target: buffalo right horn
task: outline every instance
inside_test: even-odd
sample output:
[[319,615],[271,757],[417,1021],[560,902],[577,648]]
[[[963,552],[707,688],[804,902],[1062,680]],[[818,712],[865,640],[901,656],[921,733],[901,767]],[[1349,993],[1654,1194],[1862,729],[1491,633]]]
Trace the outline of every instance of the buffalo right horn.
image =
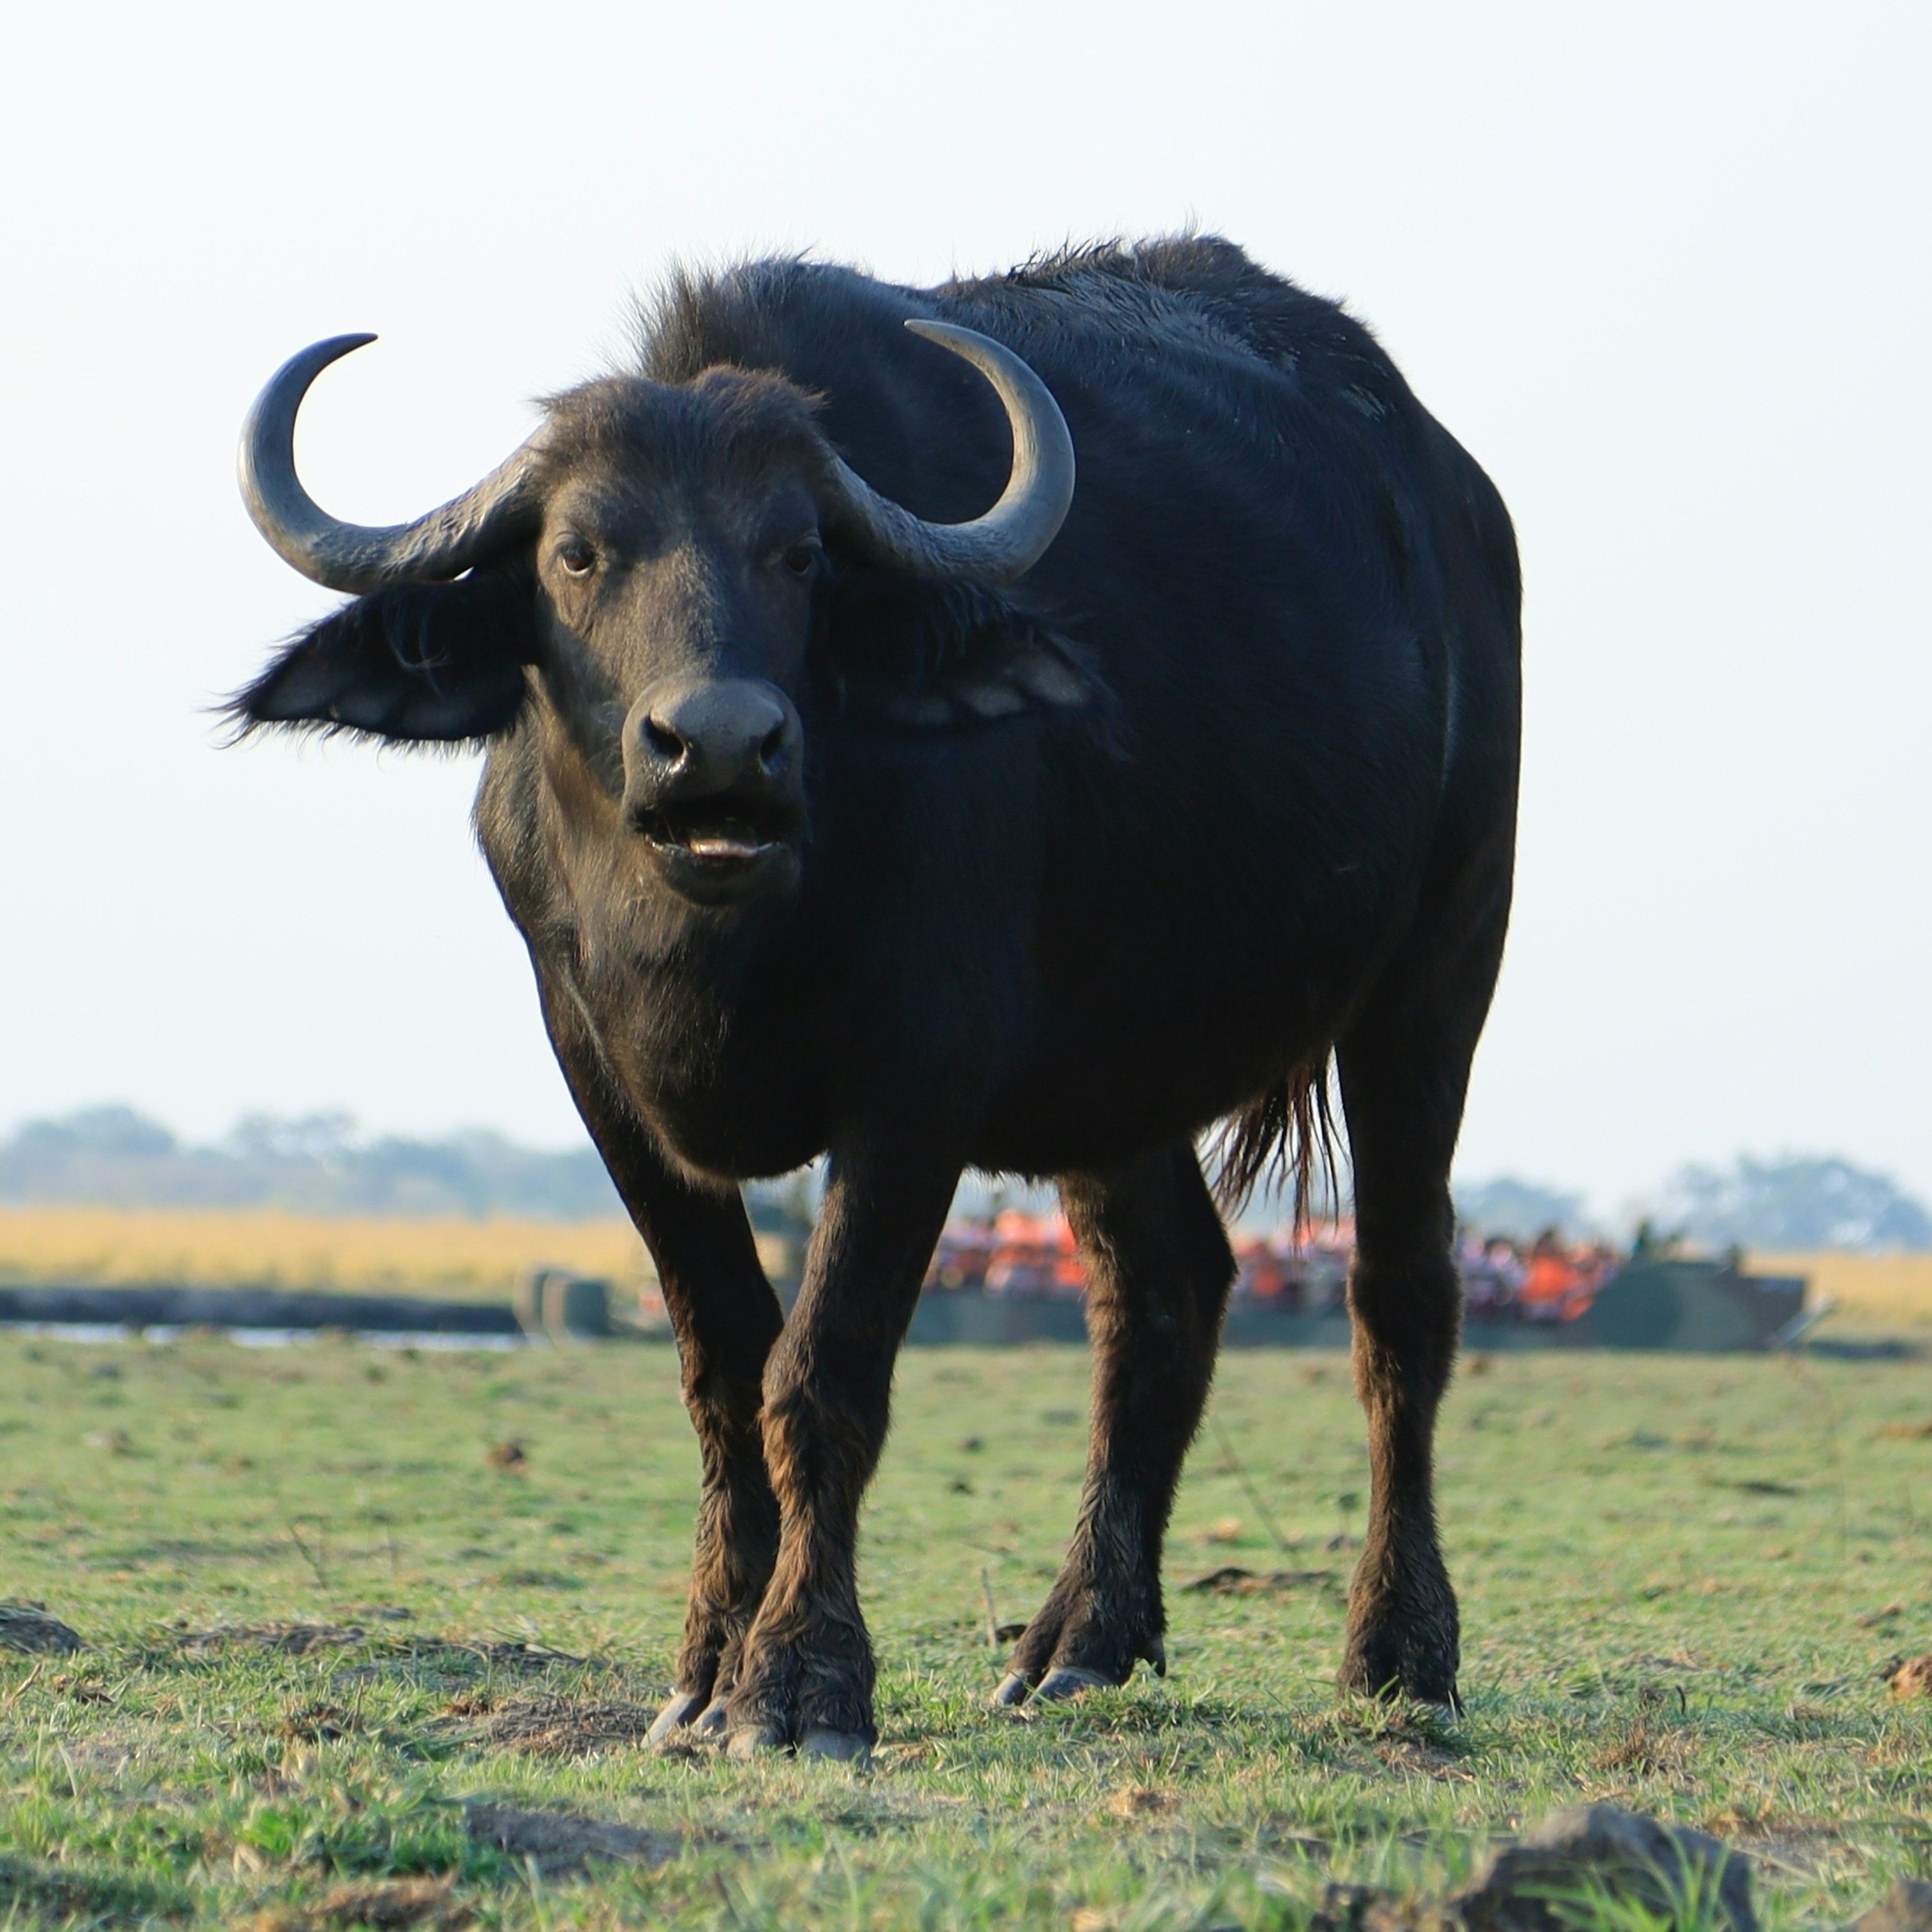
[[357,333],[318,341],[290,358],[273,376],[256,398],[244,424],[238,458],[239,482],[246,506],[259,531],[281,557],[307,578],[333,590],[361,594],[393,584],[452,579],[536,528],[541,511],[533,483],[544,431],[540,430],[496,470],[459,496],[406,524],[376,527],[349,524],[330,518],[311,500],[297,475],[292,446],[295,421],[303,398],[316,376],[331,363],[376,338]]
[[904,326],[972,364],[988,380],[1007,410],[1014,452],[1010,479],[998,502],[977,518],[958,525],[926,521],[875,490],[836,457],[833,481],[842,497],[838,510],[866,548],[880,560],[925,578],[964,576],[998,586],[1012,583],[1036,563],[1053,542],[1072,504],[1075,481],[1074,450],[1064,417],[1045,383],[1023,358],[999,342],[968,328],[933,320],[913,318]]

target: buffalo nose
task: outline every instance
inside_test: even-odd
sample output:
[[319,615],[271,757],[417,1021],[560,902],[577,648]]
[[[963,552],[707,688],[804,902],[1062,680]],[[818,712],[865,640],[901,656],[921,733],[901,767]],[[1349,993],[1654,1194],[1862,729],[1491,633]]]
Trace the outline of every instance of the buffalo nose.
[[626,751],[627,763],[635,760],[634,775],[661,796],[692,798],[746,788],[763,788],[786,779],[802,734],[796,712],[784,693],[760,681],[734,680],[682,682],[656,688],[634,706]]

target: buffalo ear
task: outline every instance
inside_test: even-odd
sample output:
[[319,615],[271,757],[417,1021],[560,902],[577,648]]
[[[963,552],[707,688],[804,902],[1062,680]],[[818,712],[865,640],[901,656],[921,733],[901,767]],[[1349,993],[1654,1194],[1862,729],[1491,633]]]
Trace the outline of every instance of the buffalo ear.
[[301,633],[225,709],[243,734],[263,726],[350,732],[396,741],[442,742],[483,740],[514,724],[527,694],[524,667],[535,659],[536,638],[533,578],[526,564],[494,566],[446,584],[397,586],[356,599]]

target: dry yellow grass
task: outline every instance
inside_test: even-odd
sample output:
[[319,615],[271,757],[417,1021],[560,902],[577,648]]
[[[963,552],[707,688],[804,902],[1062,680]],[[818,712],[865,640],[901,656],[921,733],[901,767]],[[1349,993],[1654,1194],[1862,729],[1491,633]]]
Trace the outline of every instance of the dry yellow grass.
[[1828,1298],[1838,1310],[1861,1320],[1932,1325],[1932,1253],[1870,1256],[1828,1252],[1808,1254],[1753,1255],[1750,1264],[1754,1272],[1805,1275],[1809,1280],[1808,1300],[1814,1304]]
[[520,1271],[533,1264],[550,1264],[606,1277],[623,1286],[639,1282],[645,1266],[642,1243],[626,1221],[567,1222],[494,1217],[477,1220],[310,1217],[273,1210],[212,1211],[47,1207],[0,1209],[0,1279],[100,1282],[184,1281],[210,1286],[254,1284],[298,1288],[342,1288],[490,1298],[508,1296]]
[[[507,1296],[522,1270],[542,1263],[604,1276],[626,1288],[649,1279],[649,1264],[636,1232],[624,1221],[556,1222],[510,1217],[419,1219],[308,1217],[272,1210],[225,1211],[44,1206],[0,1209],[0,1281],[64,1280],[106,1282],[179,1280],[213,1286],[250,1284],[494,1298]],[[1757,1272],[1806,1275],[1813,1300],[1828,1297],[1844,1313],[1862,1320],[1932,1325],[1932,1255],[1873,1256],[1829,1253],[1753,1256],[1750,1264]],[[767,1268],[785,1274],[797,1265],[782,1241],[760,1238]]]

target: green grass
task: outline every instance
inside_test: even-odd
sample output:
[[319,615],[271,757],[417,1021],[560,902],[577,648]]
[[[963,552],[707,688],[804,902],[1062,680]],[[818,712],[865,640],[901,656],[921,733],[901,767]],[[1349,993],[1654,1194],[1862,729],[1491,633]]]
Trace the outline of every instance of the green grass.
[[[342,1343],[253,1352],[214,1339],[98,1347],[0,1339],[0,1596],[41,1600],[94,1646],[76,1656],[0,1655],[0,1924],[289,1918],[353,1884],[453,1874],[455,1900],[486,1924],[1111,1928],[1300,1926],[1330,1879],[1436,1892],[1460,1880],[1495,1836],[1586,1798],[1702,1826],[1758,1857],[1760,1907],[1772,1925],[1844,1923],[1898,1875],[1932,1873],[1932,1703],[1889,1700],[1880,1675],[1890,1659],[1932,1648],[1932,1444],[1880,1426],[1932,1420],[1932,1378],[1913,1364],[1518,1354],[1464,1369],[1445,1414],[1440,1484],[1448,1551],[1464,1606],[1466,1717],[1460,1724],[1337,1701],[1330,1686],[1365,1480],[1361,1424],[1340,1358],[1277,1352],[1228,1358],[1178,1506],[1168,1559],[1171,1672],[1023,1725],[985,1709],[1004,1655],[986,1647],[982,1569],[1002,1622],[1023,1618],[1053,1577],[1082,1467],[1085,1358],[1076,1351],[908,1352],[899,1368],[897,1424],[867,1517],[862,1577],[880,1657],[882,1746],[874,1770],[646,1754],[621,1740],[560,1756],[490,1740],[660,1698],[679,1627],[696,1463],[668,1351],[649,1347],[410,1357]],[[482,1797],[678,1834],[670,1862],[551,1877],[465,1837],[460,1800]],[[1272,1596],[1183,1594],[1180,1581],[1220,1564],[1326,1574]],[[196,1634],[292,1620],[338,1628],[304,1654]],[[520,1472],[491,1467],[486,1448],[515,1439],[527,1453]]]

